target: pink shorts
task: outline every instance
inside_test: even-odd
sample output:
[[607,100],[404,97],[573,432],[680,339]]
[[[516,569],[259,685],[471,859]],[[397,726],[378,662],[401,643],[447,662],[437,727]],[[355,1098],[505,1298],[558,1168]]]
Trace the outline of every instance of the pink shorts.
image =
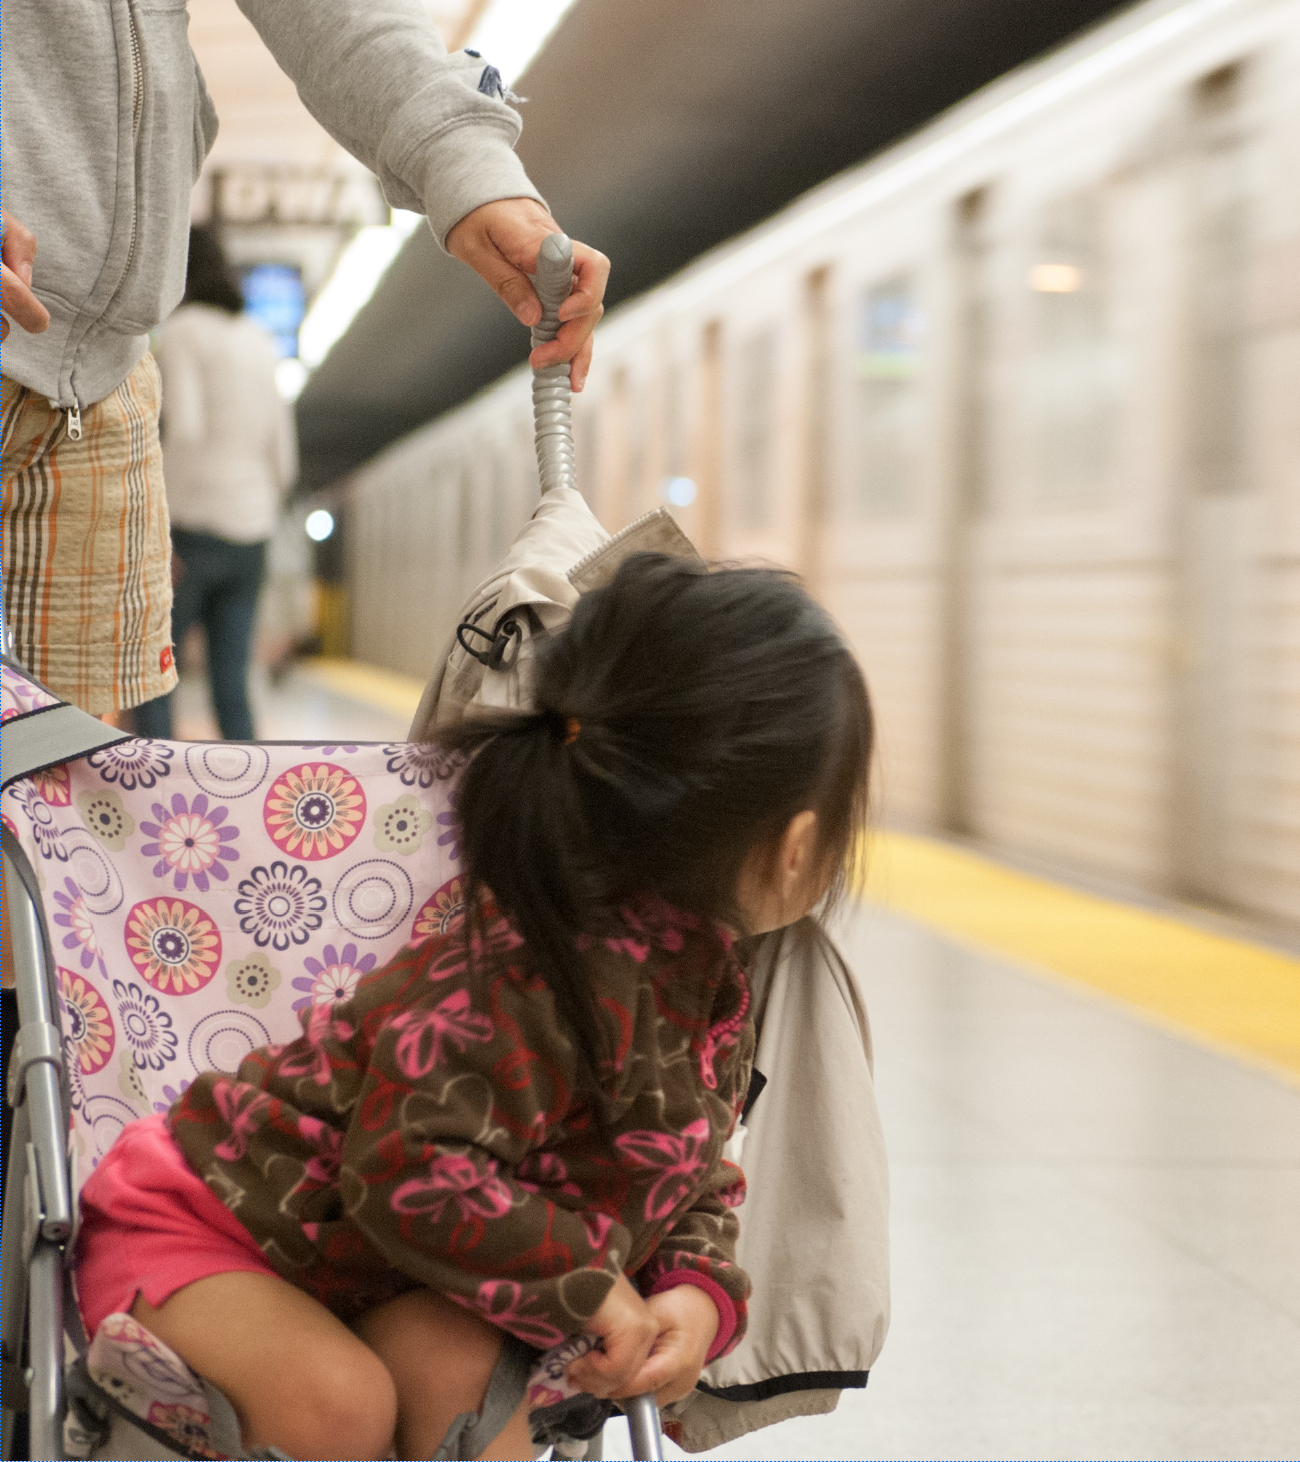
[[249,1233],[192,1169],[167,1130],[162,1114],[129,1123],[81,1190],[76,1279],[79,1304],[88,1333],[93,1336],[107,1314],[129,1311],[138,1294],[156,1309],[184,1286],[215,1274],[234,1272],[276,1274]]

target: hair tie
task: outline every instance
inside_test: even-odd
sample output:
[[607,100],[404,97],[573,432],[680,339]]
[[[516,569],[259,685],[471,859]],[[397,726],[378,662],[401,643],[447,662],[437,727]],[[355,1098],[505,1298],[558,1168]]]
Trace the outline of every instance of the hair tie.
[[565,721],[565,732],[563,744],[567,746],[573,745],[577,740],[581,731],[581,723],[577,717],[568,717]]

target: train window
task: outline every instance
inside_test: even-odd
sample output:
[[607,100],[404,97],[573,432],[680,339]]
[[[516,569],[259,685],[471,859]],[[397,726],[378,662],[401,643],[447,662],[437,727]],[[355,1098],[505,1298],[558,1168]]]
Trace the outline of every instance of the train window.
[[903,274],[867,288],[859,299],[856,342],[858,475],[856,505],[863,517],[890,517],[907,513],[914,500],[919,457],[921,411],[919,375],[923,319],[912,277]]
[[1101,188],[1091,188],[1052,200],[1042,214],[1037,251],[1027,280],[1034,297],[1033,341],[1026,392],[1032,415],[1032,468],[1035,497],[1041,502],[1061,505],[1084,504],[1104,491],[1111,471],[1118,406],[1118,364],[1107,253],[1107,197]]
[[770,328],[750,338],[740,349],[737,364],[737,430],[736,451],[738,519],[745,528],[762,529],[768,525],[770,515],[773,427],[775,401],[776,335]]

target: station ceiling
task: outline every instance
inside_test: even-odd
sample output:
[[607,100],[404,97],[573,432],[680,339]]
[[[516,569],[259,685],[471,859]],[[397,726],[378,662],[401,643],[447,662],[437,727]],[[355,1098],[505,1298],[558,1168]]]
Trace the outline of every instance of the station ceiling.
[[[1124,0],[723,0],[578,0],[515,87],[527,100],[520,154],[557,218],[572,235],[600,248],[614,261],[607,301],[612,305],[661,281],[702,252],[761,220],[806,190],[901,138],[983,85],[1122,8]],[[310,381],[298,404],[304,489],[327,485],[395,439],[462,401],[526,357],[526,333],[467,268],[447,258],[423,228],[411,237],[375,293]]]

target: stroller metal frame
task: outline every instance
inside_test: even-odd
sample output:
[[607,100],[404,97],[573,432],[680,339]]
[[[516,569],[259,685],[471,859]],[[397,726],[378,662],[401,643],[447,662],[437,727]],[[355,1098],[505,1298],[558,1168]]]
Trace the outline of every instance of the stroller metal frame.
[[[63,1459],[65,1335],[83,1343],[85,1339],[67,1272],[76,1240],[76,1179],[69,1140],[70,1100],[50,938],[38,895],[10,853],[6,829],[2,863],[12,945],[19,1026],[11,1052],[6,1095],[12,1109],[11,1141],[4,1156],[3,1229],[6,1241],[0,1248],[0,1336],[3,1341],[3,1433],[0,1457],[12,1459],[18,1419],[24,1410],[27,1416],[28,1458]],[[567,365],[536,370],[533,393],[541,490],[575,483]],[[567,237],[557,233],[542,243],[535,282],[544,315],[532,333],[533,346],[552,340],[559,329],[557,310],[572,288],[572,250]],[[57,708],[64,754],[50,760],[69,761],[128,738],[71,705]],[[664,1456],[658,1407],[649,1394],[623,1402],[635,1458],[656,1461]],[[0,641],[8,651],[8,633],[0,610]]]

